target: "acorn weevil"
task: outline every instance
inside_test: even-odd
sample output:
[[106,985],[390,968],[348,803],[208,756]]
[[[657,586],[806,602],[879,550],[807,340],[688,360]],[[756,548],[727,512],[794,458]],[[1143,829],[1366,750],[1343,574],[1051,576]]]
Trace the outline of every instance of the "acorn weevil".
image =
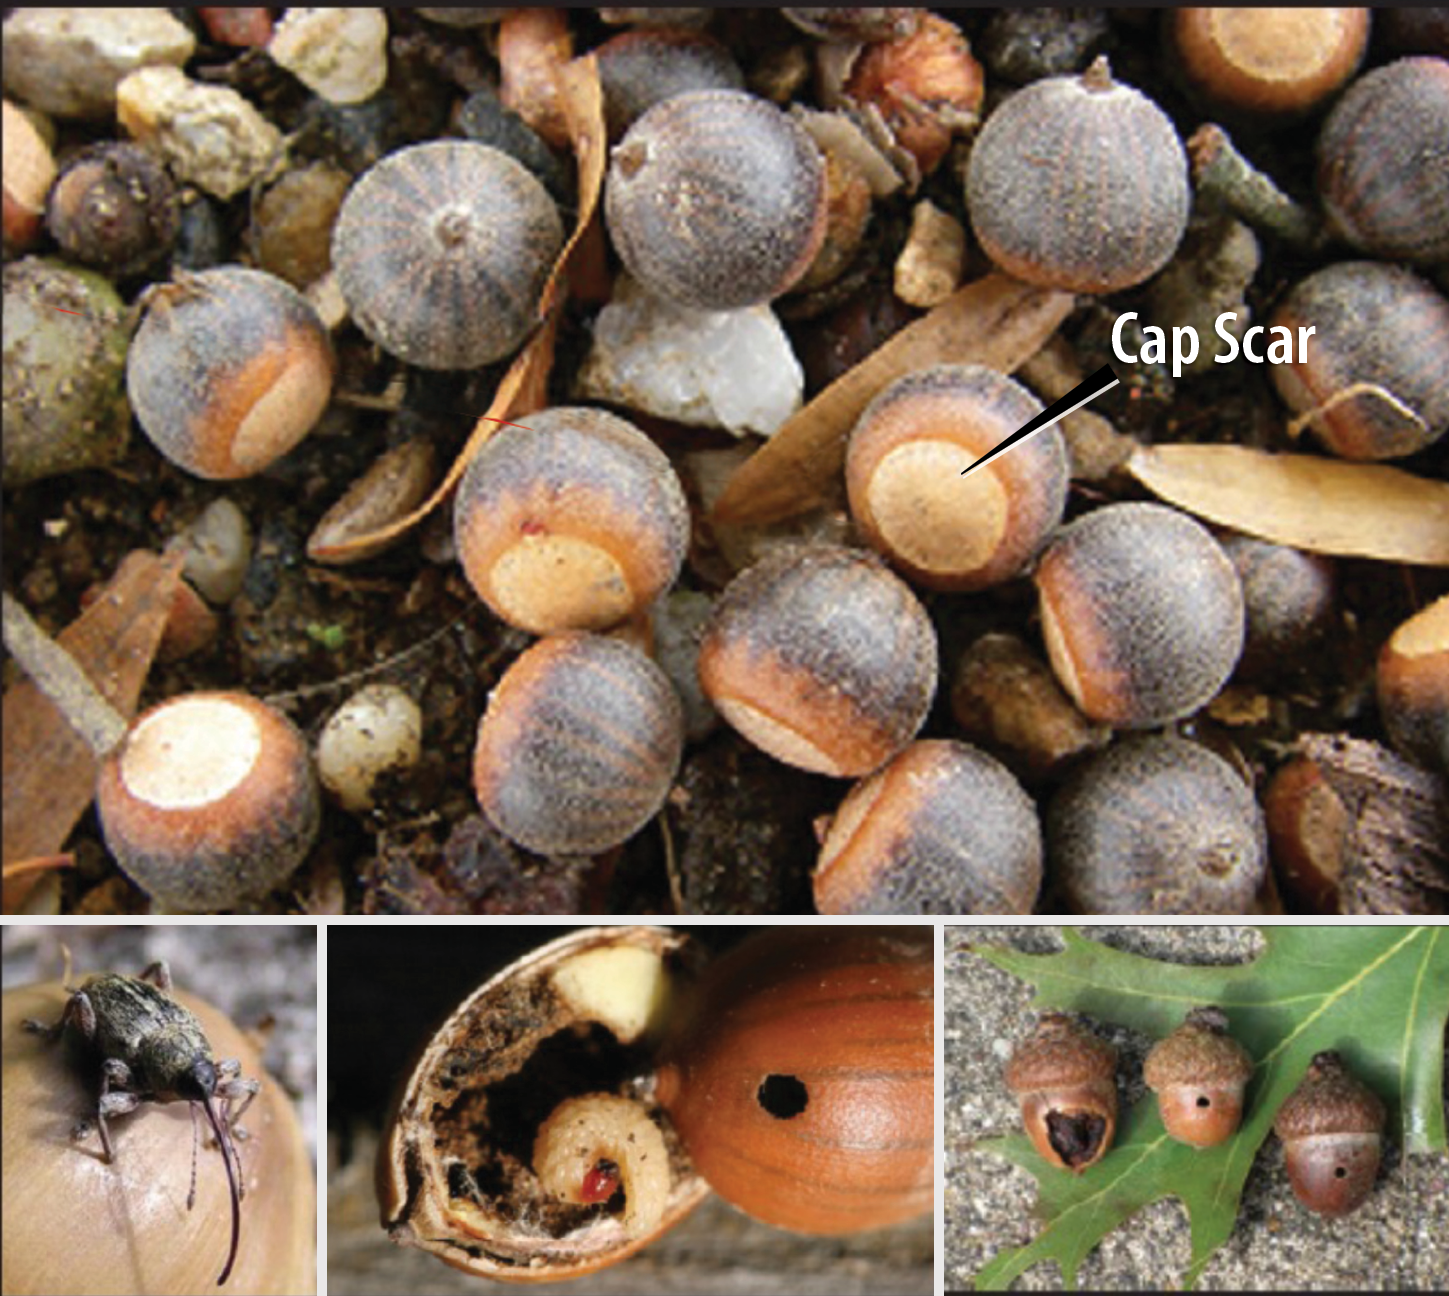
[[[114,974],[93,975],[78,989],[66,986],[70,996],[61,1017],[53,1027],[28,1019],[24,1028],[53,1040],[71,1023],[102,1060],[97,1122],[107,1164],[114,1156],[106,1118],[131,1112],[145,1102],[163,1103],[184,1100],[190,1104],[193,1127],[193,1159],[187,1209],[194,1205],[199,1129],[196,1119],[196,1105],[204,1108],[224,1162],[231,1192],[232,1232],[228,1257],[217,1284],[227,1282],[238,1250],[241,1196],[239,1158],[232,1139],[247,1137],[236,1123],[260,1089],[258,1081],[240,1078],[239,1061],[213,1061],[211,1046],[197,1018],[168,995],[172,982],[166,962],[152,963],[137,977]],[[72,1138],[86,1137],[91,1125],[81,1120],[72,1131]]]

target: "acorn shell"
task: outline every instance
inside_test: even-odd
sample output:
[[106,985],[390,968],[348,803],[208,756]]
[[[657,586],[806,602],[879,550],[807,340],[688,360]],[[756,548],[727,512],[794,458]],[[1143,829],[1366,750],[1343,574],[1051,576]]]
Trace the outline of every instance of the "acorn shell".
[[992,261],[1012,275],[1038,286],[1082,292],[1111,292],[1143,282],[1167,264],[1185,233],[1189,204],[1187,157],[1171,120],[1145,94],[1113,81],[1102,57],[1082,76],[1044,78],[1011,95],[988,117],[973,146],[967,179],[967,205],[975,234]]
[[631,274],[661,299],[699,310],[730,310],[763,303],[789,289],[810,266],[823,241],[826,225],[825,171],[818,148],[803,127],[768,101],[734,89],[681,93],[655,105],[636,121],[613,151],[603,196],[609,236]]
[[1005,1082],[1020,1102],[1024,1126],[1038,1153],[1053,1166],[1081,1173],[1099,1161],[1109,1150],[1114,1136],[1117,1112],[1116,1049],[1062,1013],[1043,1014],[1033,1035],[1017,1047],[1005,1070]]
[[502,619],[534,633],[603,629],[642,611],[672,584],[680,571],[689,537],[689,513],[683,490],[667,457],[642,431],[618,416],[591,408],[563,407],[528,415],[528,427],[501,427],[471,460],[458,489],[455,505],[455,537],[459,557],[471,585]]
[[703,690],[729,723],[762,750],[795,767],[839,777],[866,776],[906,746],[922,726],[936,688],[937,652],[934,627],[915,595],[872,554],[836,546],[820,545],[778,550],[737,576],[720,596],[701,642],[698,669]]
[[1359,261],[1334,264],[1308,275],[1291,290],[1269,320],[1273,327],[1317,329],[1307,342],[1306,356],[1269,369],[1280,396],[1296,415],[1310,415],[1306,423],[1333,453],[1349,459],[1387,459],[1412,454],[1436,441],[1449,429],[1449,386],[1443,379],[1449,368],[1449,301],[1427,281],[1401,266]]
[[963,478],[961,473],[1043,410],[1038,400],[1016,382],[983,366],[937,365],[907,375],[886,387],[862,413],[850,436],[846,458],[846,482],[852,515],[868,542],[917,583],[941,590],[975,590],[995,584],[1021,572],[1062,518],[1068,487],[1068,464],[1062,432],[1053,425]]
[[415,366],[443,370],[472,369],[498,360],[517,348],[535,324],[542,290],[565,239],[562,220],[542,184],[521,164],[496,148],[471,141],[437,141],[408,147],[388,155],[360,177],[344,200],[333,232],[332,261],[341,291],[359,328],[381,348]]
[[775,1226],[808,1233],[841,1234],[892,1224],[931,1210],[933,1199],[934,968],[929,928],[842,928],[776,929],[753,936],[711,967],[665,1047],[657,1090],[695,1164],[716,1192],[749,1215]]
[[1372,1190],[1379,1163],[1386,1108],[1376,1094],[1349,1072],[1337,1052],[1316,1054],[1301,1083],[1279,1109],[1273,1129],[1284,1144],[1286,1166],[1293,1191],[1303,1205],[1318,1214],[1336,1218],[1350,1213],[1364,1202]]
[[1154,1046],[1144,1062],[1144,1080],[1156,1092],[1164,1125],[1171,1137],[1195,1147],[1210,1147],[1227,1140],[1237,1129],[1242,1117],[1244,1088],[1253,1071],[1253,1059],[1244,1047],[1226,1034],[1227,1018],[1219,1009],[1194,1009],[1181,1026]]
[[226,480],[254,476],[292,449],[314,426],[329,402],[335,363],[329,336],[314,308],[300,293],[274,275],[237,266],[224,266],[197,273],[179,272],[174,282],[153,287],[143,298],[144,314],[127,356],[126,390],[139,423],[157,449],[170,461],[198,477]]
[[[581,928],[521,958],[492,977],[465,999],[429,1041],[395,1105],[379,1155],[377,1174],[383,1224],[394,1242],[428,1251],[467,1273],[507,1281],[538,1282],[579,1276],[623,1260],[689,1213],[709,1192],[665,1119],[659,1123],[671,1156],[671,1189],[663,1220],[653,1233],[630,1238],[613,1208],[571,1206],[548,1199],[530,1165],[534,1135],[562,1098],[605,1088],[639,1097],[652,1070],[653,1041],[673,988],[696,972],[699,961],[687,938],[658,927]],[[624,968],[655,960],[664,977],[650,1015],[627,1023],[587,1003],[588,989],[605,985],[598,960],[618,955]]]

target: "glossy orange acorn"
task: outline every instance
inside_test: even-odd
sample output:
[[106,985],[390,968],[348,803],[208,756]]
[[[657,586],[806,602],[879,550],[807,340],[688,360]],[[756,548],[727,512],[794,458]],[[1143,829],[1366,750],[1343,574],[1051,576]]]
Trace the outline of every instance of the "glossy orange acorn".
[[1316,1054],[1302,1082],[1281,1106],[1273,1128],[1285,1146],[1286,1164],[1291,1186],[1299,1201],[1311,1211],[1331,1218],[1346,1215],[1359,1207],[1370,1194],[1378,1170],[1386,1112],[1381,1099],[1348,1071],[1338,1053],[1329,1051]]
[[696,1168],[715,1192],[752,1217],[799,1233],[844,1234],[899,1222],[930,1211],[933,1198],[934,972],[929,928],[845,926],[815,929],[772,928],[750,938],[712,965],[692,1002],[676,1013],[657,1078],[657,1095]]
[[1190,1010],[1183,1024],[1153,1047],[1144,1064],[1144,1080],[1157,1094],[1163,1124],[1174,1139],[1198,1148],[1217,1146],[1235,1133],[1242,1117],[1244,1088],[1253,1071],[1253,1060],[1245,1048],[1226,1033],[1228,1020],[1224,1011],[1213,1006]]
[[1039,1154],[1055,1166],[1081,1173],[1101,1159],[1110,1147],[1115,1132],[1117,1101],[1115,1077],[1117,1050],[1061,1013],[1044,1013],[1033,1036],[1018,1047],[1005,1070],[1006,1083],[1020,1101],[1024,1126]]

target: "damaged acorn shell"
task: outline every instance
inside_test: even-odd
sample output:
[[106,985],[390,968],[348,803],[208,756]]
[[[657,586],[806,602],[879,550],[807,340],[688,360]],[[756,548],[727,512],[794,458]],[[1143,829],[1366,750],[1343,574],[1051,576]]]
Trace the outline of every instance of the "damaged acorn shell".
[[1214,1147],[1234,1135],[1241,1121],[1245,1087],[1253,1071],[1253,1060],[1247,1050],[1227,1033],[1228,1016],[1218,1007],[1208,1006],[1191,1010],[1182,1025],[1152,1048],[1144,1063],[1144,1081],[1157,1095],[1161,1116],[1167,1132],[1176,1140],[1198,1148]]
[[1062,1013],[1043,1013],[1034,1034],[1016,1049],[1005,1070],[1005,1082],[1020,1102],[1023,1124],[1037,1152],[1053,1166],[1081,1173],[1099,1161],[1110,1148],[1115,1132],[1117,1112],[1116,1049]]
[[532,1166],[536,1135],[564,1100],[602,1092],[634,1100],[652,1114],[660,1111],[653,1095],[653,1052],[676,985],[691,978],[698,959],[684,936],[652,927],[582,928],[527,955],[491,978],[462,1003],[428,1042],[399,1099],[379,1156],[378,1185],[383,1225],[397,1244],[416,1246],[471,1274],[509,1281],[553,1281],[590,1273],[627,1257],[687,1215],[708,1193],[666,1118],[657,1121],[669,1155],[669,1188],[658,1222],[642,1232],[627,1228],[624,1193],[576,1206],[547,1193]]
[[673,1016],[658,1078],[658,1095],[701,1175],[732,1205],[764,1223],[802,1233],[833,1235],[884,1227],[930,1211],[933,1199],[934,970],[929,927],[777,928],[757,933],[715,963]]

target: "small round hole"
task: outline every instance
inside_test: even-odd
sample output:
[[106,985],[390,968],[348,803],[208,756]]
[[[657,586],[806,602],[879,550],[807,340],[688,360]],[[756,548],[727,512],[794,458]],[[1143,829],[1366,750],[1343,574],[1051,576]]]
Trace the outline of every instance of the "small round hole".
[[1205,1109],[1211,1107],[1211,1099],[1205,1095],[1200,1095],[1196,1101],[1196,1106],[1201,1109]]
[[796,1076],[772,1074],[766,1077],[757,1090],[757,1100],[762,1109],[777,1119],[786,1120],[797,1116],[805,1110],[808,1103],[808,1094],[805,1086]]
[[1341,1179],[1346,1177],[1348,1173],[1346,1167],[1340,1166],[1335,1168],[1335,1177]]

